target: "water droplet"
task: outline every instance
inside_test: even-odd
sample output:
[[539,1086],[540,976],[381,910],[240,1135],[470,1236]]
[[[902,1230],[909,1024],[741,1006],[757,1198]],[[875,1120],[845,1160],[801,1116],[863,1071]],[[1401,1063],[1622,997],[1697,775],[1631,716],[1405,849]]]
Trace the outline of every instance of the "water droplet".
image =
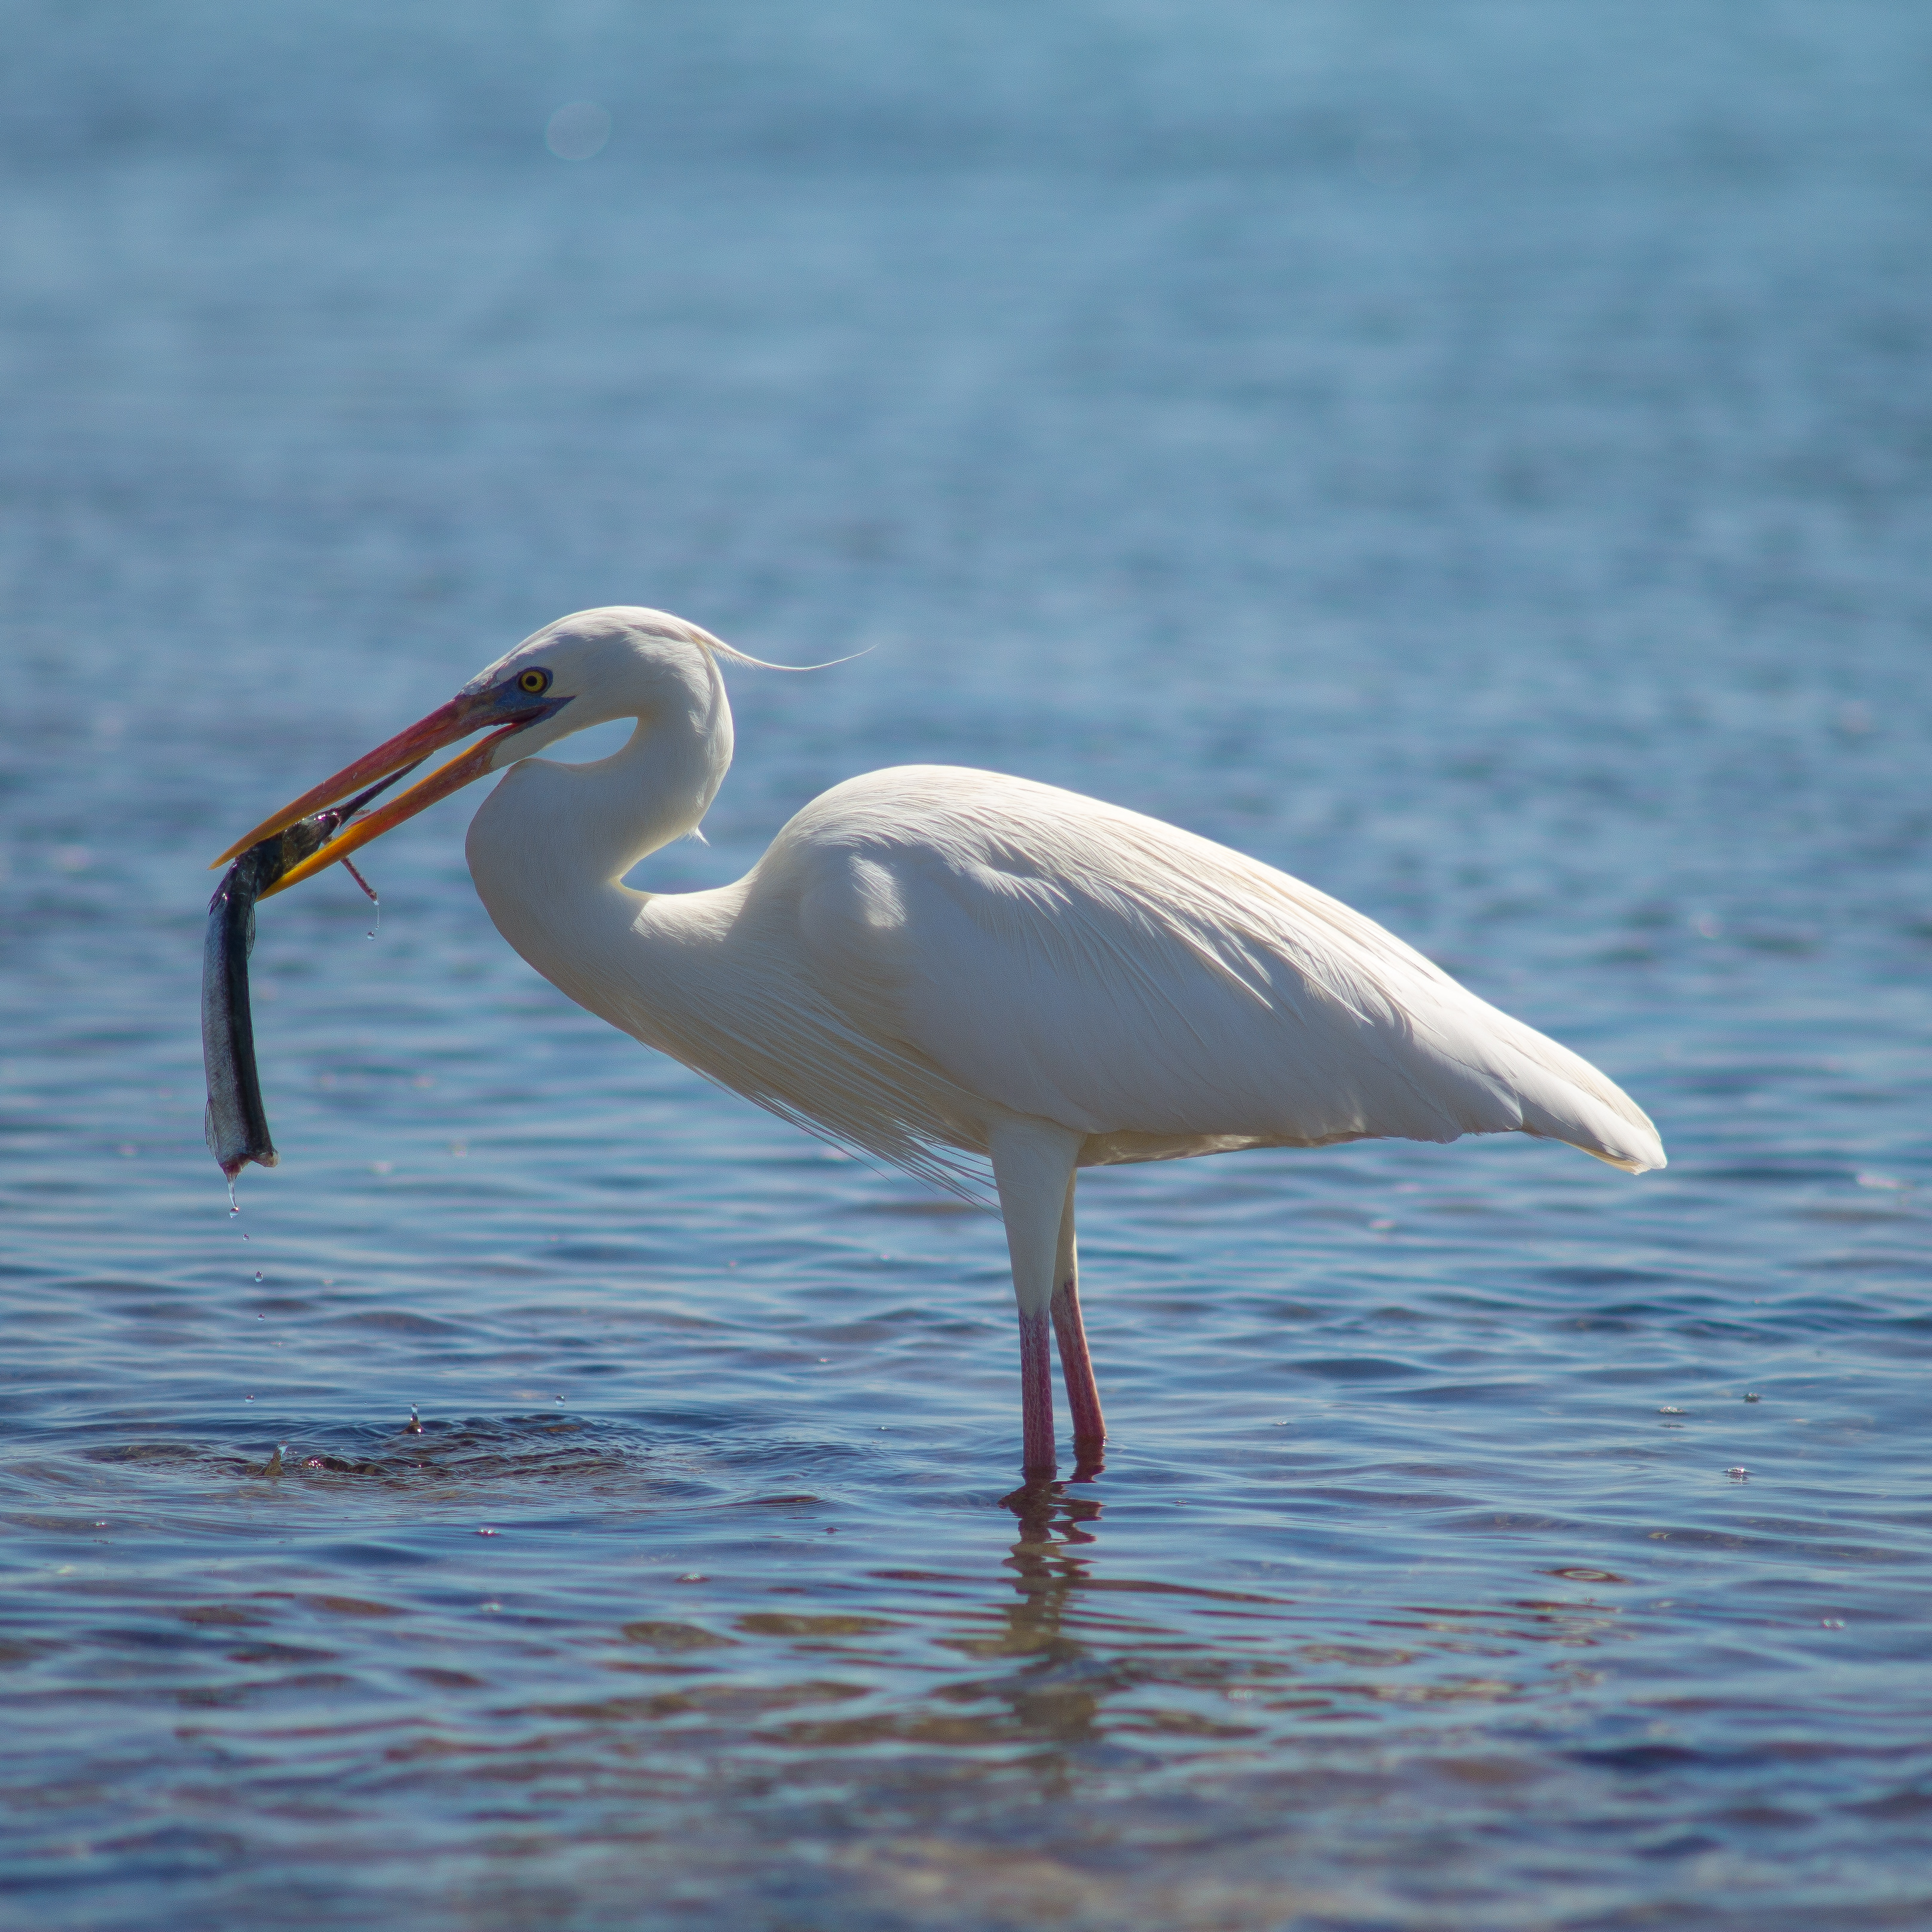
[[500,1602],[492,1600],[484,1602],[479,1606],[480,1609],[485,1612],[500,1612],[502,1606]]
[[1684,1412],[1682,1408],[1677,1406],[1666,1405],[1660,1407],[1657,1412],[1663,1415],[1681,1415]]
[[236,1193],[235,1179],[232,1176],[227,1178],[227,1186],[230,1203],[231,1219],[238,1215],[240,1211]]
[[262,1272],[260,1270],[256,1270],[254,1278],[256,1283],[261,1283],[264,1278]]
[[680,1582],[691,1583],[700,1582],[708,1580],[703,1573],[688,1572],[682,1574],[675,1580]]
[[1734,1466],[1724,1471],[1727,1477],[1736,1480],[1748,1480],[1750,1472],[1744,1466]]
[[1820,1619],[1821,1627],[1828,1629],[1844,1629],[1846,1626],[1844,1620],[1838,1618],[1826,1617]]
[[376,925],[369,930],[367,936],[372,940],[375,938],[380,924],[381,910],[379,895],[346,856],[341,861],[345,870],[364,893],[376,908]]
[[494,1537],[500,1532],[493,1526],[481,1526],[477,1528],[475,1533],[480,1537]]
[[1756,1392],[1747,1392],[1742,1399],[1747,1402],[1755,1403],[1762,1401],[1761,1394]]

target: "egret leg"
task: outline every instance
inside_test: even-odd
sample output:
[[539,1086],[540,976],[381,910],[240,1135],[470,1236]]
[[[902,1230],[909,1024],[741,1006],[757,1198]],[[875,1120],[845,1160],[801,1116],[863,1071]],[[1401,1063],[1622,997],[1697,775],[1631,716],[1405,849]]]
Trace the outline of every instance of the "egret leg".
[[1082,1136],[1046,1120],[1018,1118],[995,1126],[989,1135],[990,1151],[1007,1238],[1020,1328],[1024,1471],[1028,1475],[1052,1473],[1055,1462],[1048,1336],[1061,1229]]
[[1082,1322],[1078,1295],[1075,1211],[1076,1173],[1069,1178],[1060,1228],[1050,1312],[1058,1346],[1078,1456],[1097,1451],[1105,1440],[1105,1424]]

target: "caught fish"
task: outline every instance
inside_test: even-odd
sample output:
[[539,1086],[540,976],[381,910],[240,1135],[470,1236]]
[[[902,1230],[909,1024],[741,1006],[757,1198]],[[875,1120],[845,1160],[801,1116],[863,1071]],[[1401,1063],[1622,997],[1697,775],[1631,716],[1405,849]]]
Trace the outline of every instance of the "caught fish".
[[[232,863],[211,900],[204,943],[201,1018],[208,1098],[206,1121],[206,1142],[231,1184],[248,1162],[274,1168],[278,1162],[265,1114],[254,1052],[248,964],[255,934],[255,903],[289,871],[320,849],[356,812],[404,774],[400,771],[352,800],[302,820],[248,848]],[[345,860],[343,863],[373,902],[376,894]]]

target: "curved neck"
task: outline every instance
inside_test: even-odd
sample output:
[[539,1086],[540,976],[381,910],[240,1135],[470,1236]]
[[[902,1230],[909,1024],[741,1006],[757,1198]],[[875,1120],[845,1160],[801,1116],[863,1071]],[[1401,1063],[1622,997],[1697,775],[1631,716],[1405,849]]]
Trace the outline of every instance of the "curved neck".
[[[626,746],[609,758],[580,766],[529,758],[513,765],[474,816],[465,848],[472,875],[487,909],[519,950],[525,950],[510,926],[558,897],[615,881],[646,855],[698,827],[729,767],[733,746],[732,721],[721,679],[707,661],[704,683],[653,694],[652,703],[610,714],[637,717],[637,726]],[[584,725],[608,721],[592,716]]]

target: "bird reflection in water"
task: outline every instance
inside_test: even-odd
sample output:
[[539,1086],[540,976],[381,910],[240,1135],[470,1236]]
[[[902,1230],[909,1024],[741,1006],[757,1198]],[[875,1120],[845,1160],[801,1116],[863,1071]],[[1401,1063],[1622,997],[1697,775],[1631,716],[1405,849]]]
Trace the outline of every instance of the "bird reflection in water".
[[[1098,1496],[1076,1492],[1067,1481],[1040,1478],[1029,1481],[1001,1499],[1016,1518],[1019,1534],[1001,1564],[1010,1574],[1013,1600],[989,1606],[997,1622],[956,1645],[972,1654],[1025,1660],[1012,1675],[974,1688],[1006,1708],[999,1732],[1053,1748],[1036,1770],[1056,1784],[1071,1774],[1065,1752],[1102,1744],[1110,1675],[1096,1678],[1087,1668],[1090,1647],[1066,1630],[1065,1618],[1093,1579],[1080,1546],[1094,1546],[1103,1503]],[[1088,1481],[1100,1466],[1083,1463],[1076,1482]]]

